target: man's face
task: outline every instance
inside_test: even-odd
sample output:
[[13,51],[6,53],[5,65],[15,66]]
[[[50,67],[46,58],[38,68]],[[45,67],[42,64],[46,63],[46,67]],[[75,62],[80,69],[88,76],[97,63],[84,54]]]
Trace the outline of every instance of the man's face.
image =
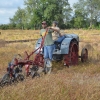
[[42,23],[42,28],[46,28],[47,26],[47,24],[46,23]]
[[52,23],[52,26],[55,27],[57,25],[54,23]]

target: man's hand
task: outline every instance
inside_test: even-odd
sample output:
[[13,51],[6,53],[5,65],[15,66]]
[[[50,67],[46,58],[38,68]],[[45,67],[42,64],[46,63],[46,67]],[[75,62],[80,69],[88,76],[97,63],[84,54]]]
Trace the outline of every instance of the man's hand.
[[49,25],[48,29],[52,29]]

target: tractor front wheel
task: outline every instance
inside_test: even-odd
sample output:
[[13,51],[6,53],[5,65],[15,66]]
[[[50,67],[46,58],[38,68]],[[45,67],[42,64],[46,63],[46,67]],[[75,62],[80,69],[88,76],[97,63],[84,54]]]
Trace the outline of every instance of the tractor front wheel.
[[81,52],[81,60],[82,62],[86,62],[88,59],[88,50],[85,48],[83,48]]

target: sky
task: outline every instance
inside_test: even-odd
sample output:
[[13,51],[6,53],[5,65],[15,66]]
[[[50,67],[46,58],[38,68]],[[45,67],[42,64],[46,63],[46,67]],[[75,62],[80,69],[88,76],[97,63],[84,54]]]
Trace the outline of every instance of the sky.
[[[17,7],[24,8],[24,0],[0,0],[0,24],[8,24],[9,22],[9,18],[12,18],[17,10],[19,8]],[[72,8],[72,5],[78,1],[79,0],[69,0],[69,2]]]

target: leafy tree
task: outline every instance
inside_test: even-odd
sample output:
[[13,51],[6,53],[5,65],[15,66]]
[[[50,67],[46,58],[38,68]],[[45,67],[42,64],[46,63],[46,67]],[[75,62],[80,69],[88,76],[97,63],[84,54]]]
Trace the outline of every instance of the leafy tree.
[[70,14],[72,10],[70,7],[69,2],[68,4],[68,0],[24,0],[25,7],[24,9],[18,8],[18,9],[13,17],[14,18],[10,18],[10,28],[14,28],[17,27],[15,28],[26,29],[38,29],[41,27],[41,23],[44,19],[45,20],[48,22],[48,25],[51,25],[52,21],[56,20],[57,21],[58,21],[61,28],[66,28],[66,24],[70,19],[71,14]]
[[70,18],[68,18],[72,15],[70,15],[71,11],[70,4],[69,6],[68,0],[26,0],[25,3],[28,14],[27,12],[28,16],[29,14],[28,20],[29,18],[29,23],[36,28],[36,27],[40,27],[40,23],[44,20],[46,20],[50,26],[51,22],[52,24],[52,21],[57,20],[60,24],[61,27],[64,23],[64,20],[68,21]]
[[20,8],[18,8],[18,9],[13,17],[14,18],[10,18],[10,24],[11,26],[15,26],[16,24],[16,28],[20,29],[24,29],[25,21],[25,10]]
[[5,30],[9,29],[9,25],[7,24],[2,24],[1,26],[0,24],[0,29]]
[[87,26],[87,23],[85,19],[87,19],[85,17],[81,12],[75,11],[74,22],[74,27],[77,28],[83,28]]
[[75,11],[81,12],[82,14],[82,16],[83,14],[85,19],[86,17],[89,21],[90,25],[91,28],[93,24],[94,25],[96,20],[99,20],[100,18],[100,0],[79,0],[78,2],[74,4],[74,7]]

